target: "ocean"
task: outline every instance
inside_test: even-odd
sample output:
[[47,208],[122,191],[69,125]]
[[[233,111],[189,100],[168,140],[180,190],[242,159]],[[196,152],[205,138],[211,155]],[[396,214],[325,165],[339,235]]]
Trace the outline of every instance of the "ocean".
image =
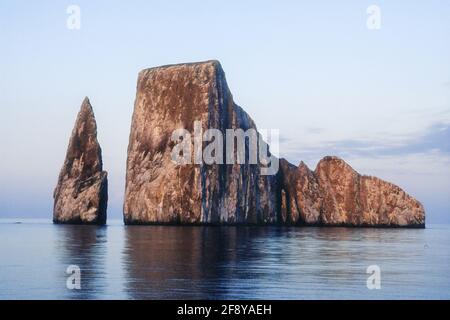
[[427,225],[427,229],[394,229],[291,227],[124,226],[121,221],[111,221],[104,227],[88,226],[54,225],[49,220],[1,219],[0,224],[0,299],[346,299],[450,299],[450,225]]

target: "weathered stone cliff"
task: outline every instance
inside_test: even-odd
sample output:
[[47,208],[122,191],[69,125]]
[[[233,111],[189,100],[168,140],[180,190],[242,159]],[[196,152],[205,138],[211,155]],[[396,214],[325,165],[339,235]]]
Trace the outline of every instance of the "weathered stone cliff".
[[70,140],[64,164],[59,176],[58,183],[54,192],[54,204],[53,223],[79,224],[106,224],[107,211],[107,172],[103,171],[102,154],[100,146],[97,140],[97,127],[92,107],[88,99],[86,97],[81,106]]
[[[128,150],[124,218],[126,224],[178,223],[183,224],[217,223],[228,224],[266,224],[277,223],[295,225],[408,226],[424,226],[425,215],[421,204],[394,185],[372,177],[361,176],[343,161],[333,157],[326,157],[318,165],[316,171],[311,171],[303,162],[297,167],[281,159],[279,172],[274,175],[261,175],[262,164],[207,164],[203,161],[185,164],[175,163],[171,153],[175,145],[171,134],[182,127],[191,133],[213,128],[225,133],[226,129],[256,129],[254,122],[240,107],[235,104],[227,85],[224,72],[217,60],[199,63],[172,65],[142,70],[139,75]],[[195,138],[187,144],[195,160]],[[199,129],[193,124],[200,120]],[[206,147],[203,140],[202,150]],[[227,143],[224,137],[223,146]]]
[[423,227],[425,223],[425,215],[423,206],[397,186],[374,177],[360,175],[346,163],[337,157],[326,157],[319,162],[315,171],[311,171],[303,162],[297,168],[283,159],[280,160],[282,192],[286,193],[286,203],[282,209],[286,214],[286,221],[299,224],[322,225],[369,226],[398,226]]
[[[261,176],[259,165],[239,164],[222,165],[201,163],[177,164],[172,160],[171,152],[175,144],[171,138],[173,131],[183,128],[192,133],[212,128],[225,132],[228,128],[240,128],[244,130],[255,127],[254,121],[234,102],[226,82],[224,73],[218,61],[208,61],[203,63],[172,65],[143,70],[138,76],[137,93],[128,150],[126,186],[124,210],[124,220],[126,224],[154,223],[268,223],[276,221],[278,209],[276,176]],[[195,121],[202,122],[198,129],[194,128]]]

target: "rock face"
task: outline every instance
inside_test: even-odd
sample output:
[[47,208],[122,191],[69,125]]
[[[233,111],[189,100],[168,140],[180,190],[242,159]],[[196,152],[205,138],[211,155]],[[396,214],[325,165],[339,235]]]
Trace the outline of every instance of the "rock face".
[[[226,129],[237,128],[245,129],[256,128],[252,119],[238,106],[234,103],[226,82],[224,73],[218,61],[208,61],[203,63],[173,65],[143,70],[138,77],[137,91],[128,150],[126,186],[124,210],[124,223],[129,224],[170,223],[272,223],[277,221],[278,204],[276,176],[261,176],[259,165],[239,164],[222,165],[216,164],[194,163],[181,165],[172,161],[171,153],[175,143],[171,138],[173,131],[184,127],[189,133],[214,127],[224,133]],[[194,128],[196,121],[200,121],[199,128]]]
[[360,175],[342,160],[336,157],[326,157],[318,163],[316,170],[312,172],[303,162],[297,168],[282,158],[280,166],[282,177],[282,189],[287,195],[287,200],[284,210],[287,215],[287,221],[301,224],[342,226],[372,226],[425,227],[425,215],[423,206],[417,201],[398,187],[390,183],[374,177]]
[[[125,224],[200,224],[204,223],[231,224],[345,225],[350,226],[403,226],[424,227],[425,217],[423,206],[399,188],[377,178],[361,176],[342,160],[334,157],[327,157],[320,161],[315,171],[311,171],[303,162],[297,167],[281,158],[279,172],[274,175],[261,175],[261,164],[208,164],[204,162],[180,164],[173,162],[171,153],[175,145],[172,134],[176,129],[185,128],[189,133],[214,128],[224,132],[228,129],[256,129],[254,122],[234,101],[227,85],[224,72],[217,60],[199,63],[172,65],[142,70],[139,75],[128,150],[124,218]],[[188,143],[195,159],[195,139]],[[194,122],[200,120],[200,126],[196,129]]]
[[321,215],[323,199],[321,190],[313,172],[302,162],[297,168],[284,159],[280,159],[280,178],[281,192],[285,195],[286,199],[285,203],[282,203],[281,209],[283,213],[281,222],[293,224],[301,223],[308,224],[319,224],[321,221]]
[[101,225],[106,223],[108,190],[107,192],[107,172],[103,171],[102,154],[100,146],[97,140],[97,127],[92,107],[88,99],[86,97],[81,106],[70,140],[64,164],[59,176],[58,183],[54,192],[54,206],[53,223],[78,224],[96,224]]

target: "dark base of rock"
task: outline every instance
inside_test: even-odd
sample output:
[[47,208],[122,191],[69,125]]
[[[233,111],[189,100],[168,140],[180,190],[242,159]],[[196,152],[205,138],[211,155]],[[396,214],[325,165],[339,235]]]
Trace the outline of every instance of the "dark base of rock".
[[79,220],[63,221],[53,220],[53,224],[62,225],[87,225],[98,226],[102,226],[106,225],[106,219],[99,221],[87,222]]
[[364,224],[359,225],[351,224],[308,224],[304,223],[302,224],[298,224],[294,226],[315,227],[320,227],[341,228],[364,228],[397,229],[424,229],[426,228],[425,224],[409,225],[405,225],[383,224],[374,224],[376,225]]
[[155,222],[133,221],[124,221],[124,224],[128,226],[175,226],[206,227],[204,226],[213,227],[232,226],[237,227],[292,227],[299,228],[303,227],[338,228],[368,228],[391,229],[424,229],[426,228],[425,224],[407,225],[399,225],[381,224],[375,225],[363,224],[359,225],[349,224],[334,224],[312,223],[293,223],[291,224],[274,222],[268,223],[232,223],[228,222],[216,223],[196,223],[174,222]]

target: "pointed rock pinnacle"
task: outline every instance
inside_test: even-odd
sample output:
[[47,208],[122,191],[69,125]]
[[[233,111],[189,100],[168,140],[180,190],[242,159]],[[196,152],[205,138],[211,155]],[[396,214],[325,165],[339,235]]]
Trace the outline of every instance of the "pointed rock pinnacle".
[[82,104],[75,123],[69,143],[64,164],[61,170],[56,188],[54,194],[54,204],[53,223],[80,224],[97,224],[101,225],[106,223],[107,200],[108,196],[107,185],[107,172],[103,171],[102,156],[102,151],[97,139],[97,126],[92,107],[88,98],[86,97]]

